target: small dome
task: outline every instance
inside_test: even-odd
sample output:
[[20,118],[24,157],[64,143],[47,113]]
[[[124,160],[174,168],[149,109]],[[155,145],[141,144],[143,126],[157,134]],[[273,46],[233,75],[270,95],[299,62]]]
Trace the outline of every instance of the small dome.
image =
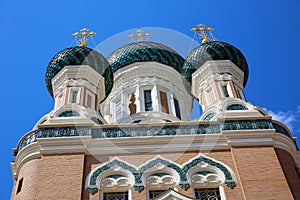
[[140,41],[138,42],[134,42],[126,45],[116,50],[108,57],[108,61],[112,68],[113,72],[128,65],[136,62],[140,62],[155,61],[173,68],[181,74],[183,63],[184,65],[184,60],[177,52],[170,48],[162,44],[154,42],[144,41]]
[[48,65],[46,72],[46,85],[48,90],[53,98],[53,92],[52,85],[51,81],[54,76],[58,74],[60,70],[69,65],[88,65],[91,67],[105,78],[105,89],[106,97],[110,92],[113,85],[113,74],[110,66],[108,62],[103,55],[96,51],[92,49],[87,47],[76,46],[74,47],[67,48],[61,51],[52,58]]
[[244,72],[244,80],[243,85],[245,86],[247,82],[249,73],[248,66],[247,62],[243,54],[235,47],[234,46],[224,42],[217,41],[213,41],[211,42],[205,43],[194,49],[187,57],[186,62],[183,67],[182,72],[183,70],[183,77],[190,82],[191,82],[192,74],[194,72],[202,66],[206,61],[215,60],[229,60],[231,61]]

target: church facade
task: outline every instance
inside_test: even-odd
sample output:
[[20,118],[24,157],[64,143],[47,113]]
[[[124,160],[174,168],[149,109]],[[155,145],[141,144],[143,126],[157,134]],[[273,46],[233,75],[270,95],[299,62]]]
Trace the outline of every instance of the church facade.
[[[14,184],[11,200],[37,199],[132,200],[170,200],[186,200],[199,199],[203,200],[300,199],[300,152],[290,131],[284,124],[273,119],[260,107],[247,102],[244,92],[249,73],[247,61],[241,51],[232,45],[221,41],[210,41],[207,34],[213,30],[200,24],[191,31],[198,33],[203,43],[192,51],[184,58],[171,48],[163,44],[149,41],[144,41],[140,38],[151,34],[145,34],[139,29],[137,33],[129,36],[138,40],[118,48],[106,58],[97,51],[87,47],[88,36],[96,34],[85,29],[72,35],[81,38],[77,46],[64,49],[53,57],[46,70],[46,86],[54,101],[54,108],[37,122],[34,128],[22,137],[13,151],[15,158],[11,165]],[[197,121],[190,121],[193,99],[197,99],[204,112]]]

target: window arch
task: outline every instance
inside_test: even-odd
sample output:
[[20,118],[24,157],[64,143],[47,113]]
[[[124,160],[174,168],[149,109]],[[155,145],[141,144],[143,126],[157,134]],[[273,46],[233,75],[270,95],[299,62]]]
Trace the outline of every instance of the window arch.
[[135,176],[132,174],[137,172],[135,168],[132,166],[116,158],[115,159],[104,164],[91,171],[86,180],[86,187],[88,191],[89,192],[93,194],[94,193],[99,189],[104,192],[100,194],[103,196],[105,192],[111,193],[114,192],[126,192],[126,191],[130,192],[130,188],[135,184]]

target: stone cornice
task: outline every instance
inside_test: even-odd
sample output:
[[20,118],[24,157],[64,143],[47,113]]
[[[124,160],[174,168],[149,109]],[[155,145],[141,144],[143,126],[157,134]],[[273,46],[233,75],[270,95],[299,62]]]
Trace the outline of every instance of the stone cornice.
[[[37,138],[29,137],[26,141],[28,140],[28,144],[17,151],[16,152],[15,162],[12,163],[12,168],[15,176],[18,172],[18,171],[23,164],[32,159],[41,157],[41,155],[52,154],[81,153],[88,155],[107,155],[118,154],[155,153],[180,152],[185,152],[194,151],[205,152],[217,150],[230,150],[230,148],[241,147],[251,147],[268,146],[282,149],[290,153],[293,157],[299,166],[299,162],[300,154],[296,147],[292,138],[290,138],[288,134],[278,132],[274,129],[270,128],[268,129],[264,128],[262,129],[240,130],[223,130],[219,133],[203,134],[191,134],[163,135],[156,135],[128,137],[119,137],[113,138],[107,137],[103,138],[94,137],[94,135],[89,135],[90,133],[88,129],[82,131],[79,136],[67,136]],[[25,139],[21,140],[19,145],[21,145],[23,140]],[[32,142],[29,141],[30,138]]]

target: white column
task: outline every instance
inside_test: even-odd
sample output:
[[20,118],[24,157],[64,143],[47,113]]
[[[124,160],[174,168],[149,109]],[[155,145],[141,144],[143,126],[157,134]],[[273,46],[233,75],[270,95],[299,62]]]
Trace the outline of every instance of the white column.
[[176,115],[176,114],[174,102],[174,97],[172,92],[170,90],[170,114],[174,115],[175,117]]
[[135,89],[136,104],[136,113],[141,112],[142,108],[141,110],[141,99],[140,95],[141,95],[140,87],[138,84]]
[[138,110],[137,111],[137,112],[141,112],[145,111],[144,96],[143,88],[139,85],[138,86],[138,97],[140,105],[138,108],[140,109]]
[[157,88],[157,85],[155,84],[151,92],[152,99],[152,103],[153,111],[159,111],[159,105],[158,96],[158,92],[159,92]]

